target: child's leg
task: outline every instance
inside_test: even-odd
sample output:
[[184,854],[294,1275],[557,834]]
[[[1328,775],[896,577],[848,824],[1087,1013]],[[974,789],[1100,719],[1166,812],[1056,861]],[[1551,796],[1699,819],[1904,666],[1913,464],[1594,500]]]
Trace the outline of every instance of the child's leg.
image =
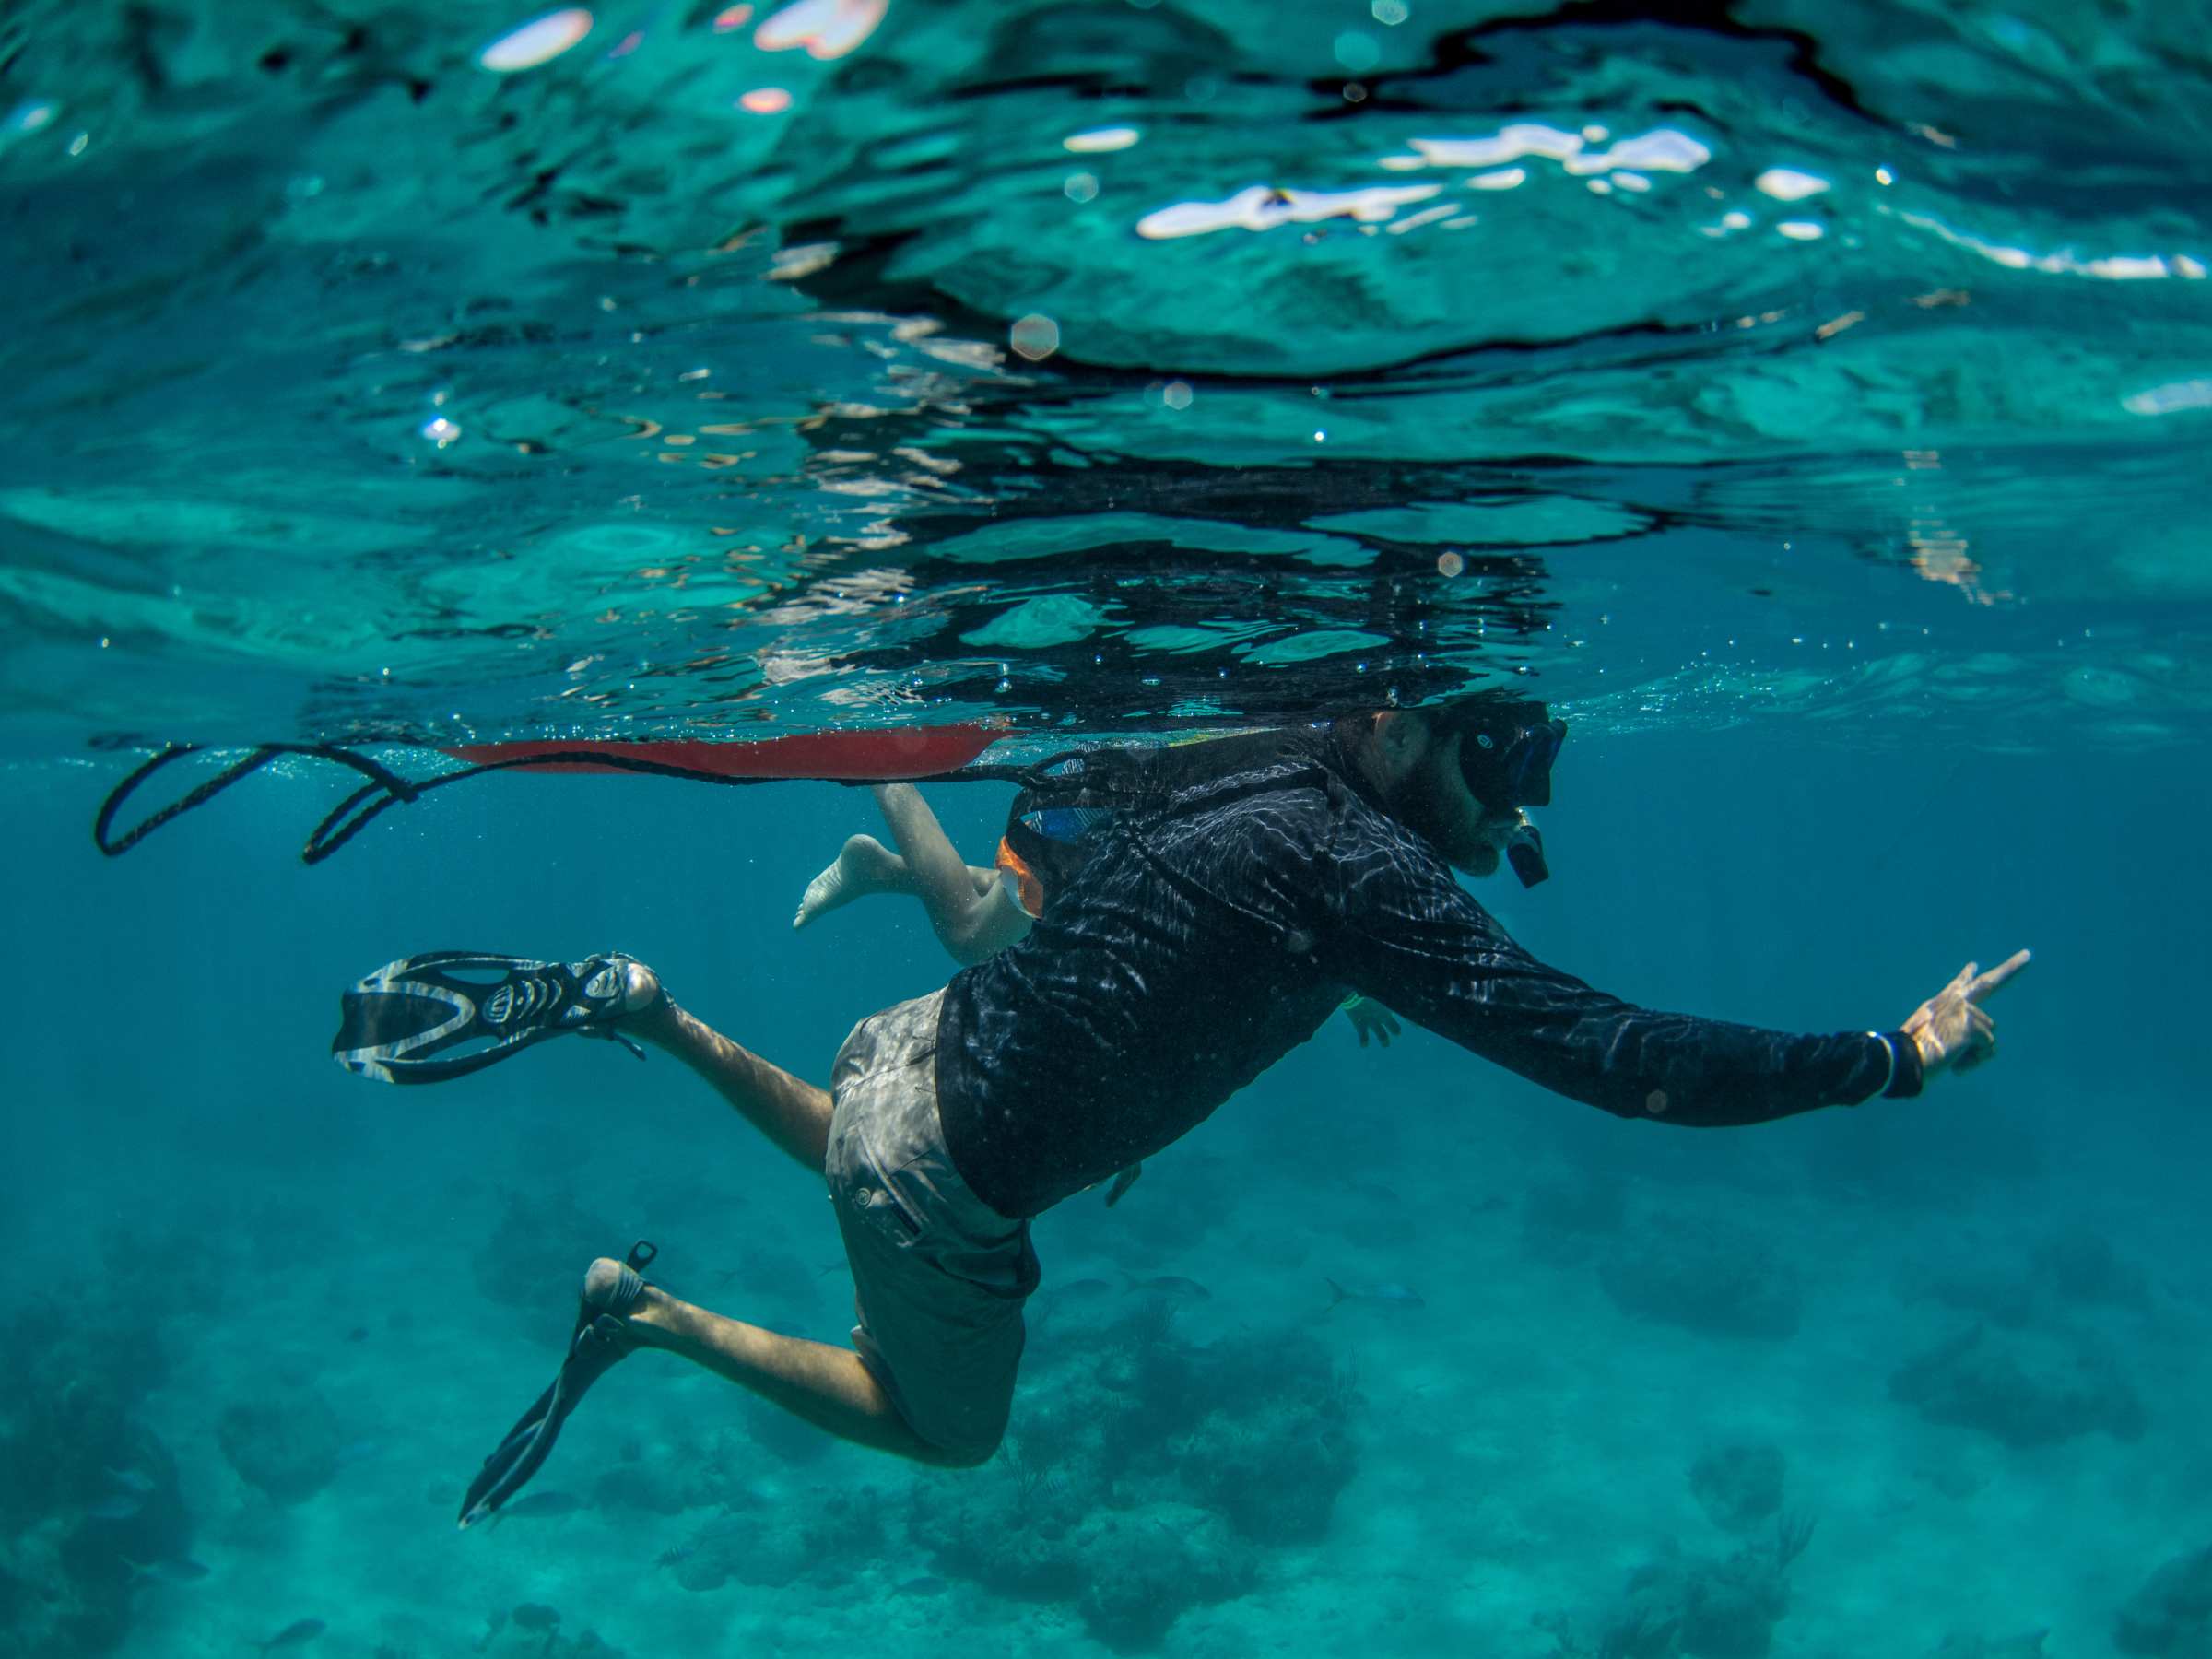
[[859,897],[877,892],[919,897],[941,942],[963,966],[982,960],[1026,934],[1030,921],[994,869],[965,865],[917,789],[910,784],[877,785],[873,794],[901,851],[895,853],[869,835],[850,837],[836,862],[810,882],[793,923],[798,928]]
[[1030,921],[994,872],[965,865],[917,788],[910,783],[877,785],[872,793],[900,849],[909,890],[920,898],[941,944],[963,965],[982,961],[1026,934]]
[[792,924],[795,930],[859,897],[873,893],[916,894],[918,889],[907,861],[870,835],[859,834],[849,838],[835,862],[809,882]]

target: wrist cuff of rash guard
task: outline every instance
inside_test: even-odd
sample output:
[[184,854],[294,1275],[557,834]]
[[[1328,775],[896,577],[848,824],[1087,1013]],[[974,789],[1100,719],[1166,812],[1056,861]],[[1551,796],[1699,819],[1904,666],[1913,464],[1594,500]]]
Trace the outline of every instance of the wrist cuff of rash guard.
[[1882,1098],[1907,1098],[1920,1095],[1924,1083],[1924,1070],[1918,1044],[1907,1031],[1900,1030],[1877,1034],[1888,1047],[1891,1056],[1891,1070],[1888,1084],[1881,1091]]

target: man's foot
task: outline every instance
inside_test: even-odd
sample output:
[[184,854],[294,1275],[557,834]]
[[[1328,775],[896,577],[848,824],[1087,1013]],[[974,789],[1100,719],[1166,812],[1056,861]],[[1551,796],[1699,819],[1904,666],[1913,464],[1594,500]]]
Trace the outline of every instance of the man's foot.
[[870,835],[857,833],[847,841],[835,862],[808,883],[792,924],[795,930],[861,896],[888,891],[903,891],[908,872],[904,859]]
[[478,1470],[465,1495],[458,1524],[465,1528],[491,1517],[528,1482],[551,1451],[566,1418],[594,1382],[629,1352],[638,1340],[629,1318],[651,1293],[638,1269],[653,1262],[658,1251],[642,1240],[632,1249],[628,1263],[600,1257],[587,1269],[577,1319],[565,1358],[554,1380],[525,1412]]
[[641,1309],[652,1291],[638,1273],[621,1262],[603,1256],[594,1260],[587,1269],[581,1298],[583,1307],[623,1322],[626,1335],[629,1330],[629,1316]]
[[621,1006],[625,1017],[649,1010],[662,1001],[665,994],[654,971],[644,963],[625,956],[618,956],[614,960],[621,975]]
[[614,1028],[646,1041],[656,1041],[670,1035],[677,1014],[672,999],[667,996],[653,969],[631,958],[618,954],[612,959],[621,976],[619,991],[620,1012]]

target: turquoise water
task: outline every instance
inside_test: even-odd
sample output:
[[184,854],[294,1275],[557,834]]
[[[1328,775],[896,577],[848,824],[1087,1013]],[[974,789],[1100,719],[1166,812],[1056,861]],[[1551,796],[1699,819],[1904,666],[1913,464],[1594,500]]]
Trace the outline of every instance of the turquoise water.
[[[1580,6],[806,4],[612,6],[538,64],[493,6],[16,6],[0,18],[0,618],[1,910],[26,947],[0,1078],[11,1387],[0,1393],[0,1653],[232,1654],[294,1627],[311,1655],[701,1655],[865,1644],[906,1653],[1449,1652],[1798,1659],[2212,1652],[2183,1560],[2212,1546],[2198,943],[2206,933],[2212,295],[2202,6]],[[1537,955],[1636,1001],[1796,1030],[1892,1027],[1969,959],[2038,958],[1997,1002],[1999,1062],[1909,1100],[1713,1135],[1618,1123],[1412,1032],[1378,1053],[1338,1021],[1163,1157],[1113,1211],[1088,1194],[1052,1212],[1010,1455],[971,1473],[925,1473],[803,1434],[722,1382],[645,1354],[601,1383],[512,1519],[455,1535],[462,1488],[557,1359],[583,1263],[644,1235],[676,1291],[784,1332],[841,1341],[852,1302],[821,1194],[666,1060],[565,1042],[436,1090],[380,1089],[324,1059],[338,988],[392,957],[458,944],[561,958],[625,947],[733,1037],[817,1079],[856,1018],[942,983],[949,965],[910,903],[874,899],[792,934],[797,894],[873,809],[857,791],[507,774],[394,810],[314,868],[296,854],[348,782],[294,760],[107,862],[84,833],[100,799],[155,742],[350,741],[419,776],[442,745],[528,736],[734,739],[987,720],[1006,752],[1417,700],[1480,683],[1547,696],[1574,726],[1543,822],[1556,880],[1477,892]],[[971,858],[990,849],[1008,792],[971,784],[932,797]],[[1330,1282],[1418,1294],[1330,1306]]]

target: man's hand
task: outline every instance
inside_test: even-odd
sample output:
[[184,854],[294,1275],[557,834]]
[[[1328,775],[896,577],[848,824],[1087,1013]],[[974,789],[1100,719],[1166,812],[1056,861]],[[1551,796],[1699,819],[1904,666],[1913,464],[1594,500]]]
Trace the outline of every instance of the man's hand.
[[1342,1006],[1342,1010],[1358,1031],[1360,1046],[1367,1047],[1371,1034],[1385,1049],[1401,1030],[1400,1023],[1388,1008],[1370,998],[1355,995]]
[[2030,953],[2024,948],[1986,972],[1979,972],[1977,964],[1970,961],[1944,989],[1919,1007],[1905,1023],[1902,1030],[1913,1039],[1920,1054],[1924,1076],[1931,1076],[1948,1066],[1963,1073],[1994,1055],[1994,1020],[1978,1004],[2030,961]]

